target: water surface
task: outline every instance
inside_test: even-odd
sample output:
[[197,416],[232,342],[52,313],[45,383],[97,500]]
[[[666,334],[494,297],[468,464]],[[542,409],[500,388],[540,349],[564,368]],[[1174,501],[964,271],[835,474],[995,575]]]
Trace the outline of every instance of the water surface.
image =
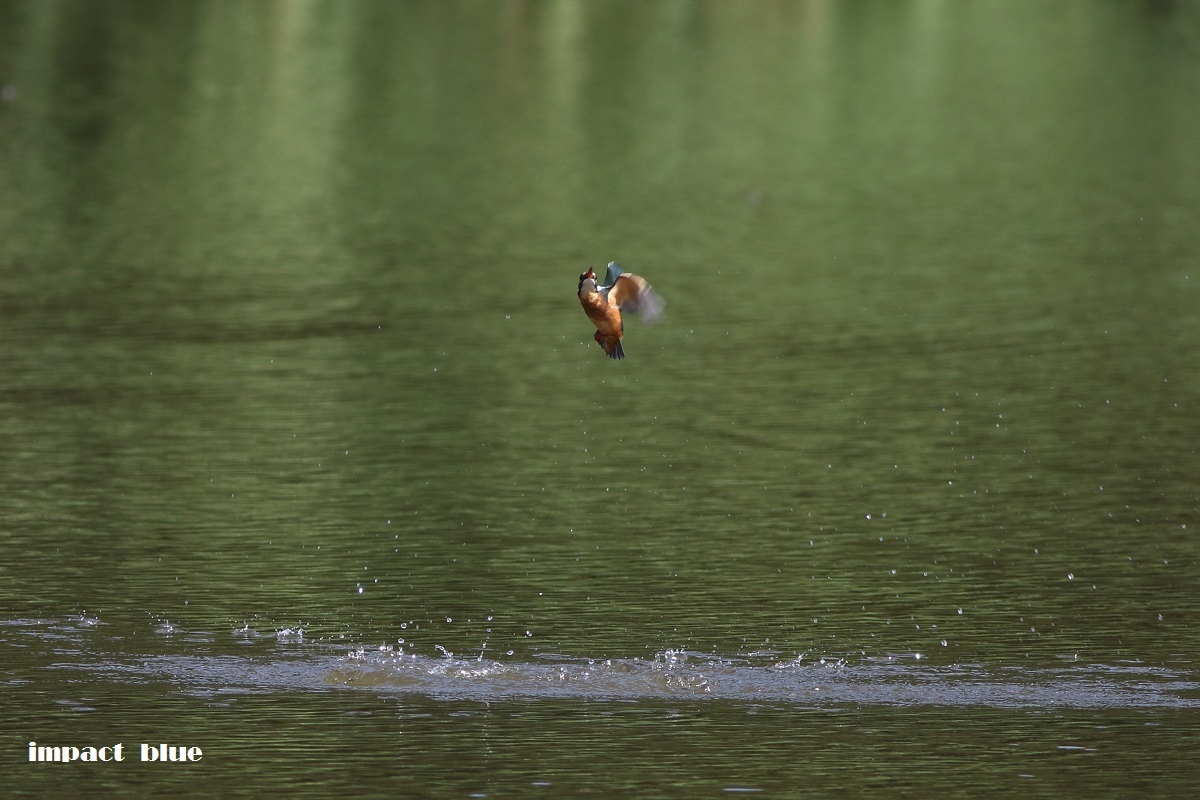
[[[32,795],[71,777],[98,791],[359,794],[692,796],[905,793],[1186,796],[1195,782],[1198,587],[1200,188],[1200,15],[1184,2],[872,2],[0,4],[0,633],[5,771]],[[614,260],[650,279],[669,305],[660,325],[628,324],[623,362],[604,359],[573,296],[578,272]],[[149,765],[27,765],[27,741],[144,740],[203,745],[203,764],[158,772]]]

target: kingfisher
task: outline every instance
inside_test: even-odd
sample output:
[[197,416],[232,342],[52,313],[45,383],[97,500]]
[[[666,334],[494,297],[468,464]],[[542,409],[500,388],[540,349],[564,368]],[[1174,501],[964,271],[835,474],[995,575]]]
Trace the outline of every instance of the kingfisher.
[[625,273],[616,262],[609,262],[604,285],[597,285],[595,271],[590,268],[579,276],[578,297],[585,312],[597,329],[594,339],[611,359],[624,359],[624,354],[621,342],[623,335],[622,312],[640,312],[645,322],[653,323],[662,312],[665,303],[643,277],[630,273]]

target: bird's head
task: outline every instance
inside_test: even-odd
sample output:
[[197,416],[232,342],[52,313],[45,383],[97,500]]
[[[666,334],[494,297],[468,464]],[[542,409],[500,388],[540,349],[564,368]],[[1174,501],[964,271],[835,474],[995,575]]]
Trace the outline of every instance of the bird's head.
[[579,275],[578,293],[582,294],[586,291],[595,293],[596,289],[595,273],[592,268],[588,268],[586,272]]

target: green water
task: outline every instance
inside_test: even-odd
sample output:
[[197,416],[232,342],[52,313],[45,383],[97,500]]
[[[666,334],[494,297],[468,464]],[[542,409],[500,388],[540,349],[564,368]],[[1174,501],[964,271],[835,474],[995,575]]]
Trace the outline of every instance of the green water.
[[[1188,796],[1197,782],[1200,555],[1200,6],[1180,0],[777,2],[46,2],[0,2],[0,764],[22,792],[439,796],[723,796],[742,788],[772,797],[834,794]],[[311,681],[322,659],[384,645],[427,658],[485,656],[511,666],[691,653],[713,658],[971,666],[1039,686],[1046,668],[1144,669],[1191,687],[1149,706],[1011,708],[985,701],[766,703],[733,689],[717,699],[546,697],[445,699],[395,686],[358,693]],[[624,362],[605,359],[574,296],[578,273],[614,260],[649,279],[668,304],[659,325],[627,324]],[[204,746],[197,766],[27,764],[31,739],[64,744],[157,741]],[[305,679],[264,686],[144,670],[114,679],[111,664],[249,655],[275,667],[296,662]]]

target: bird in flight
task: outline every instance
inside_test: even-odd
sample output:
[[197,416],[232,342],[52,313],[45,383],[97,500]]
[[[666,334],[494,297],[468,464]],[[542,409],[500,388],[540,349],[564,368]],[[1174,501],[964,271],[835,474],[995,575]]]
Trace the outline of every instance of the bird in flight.
[[665,303],[643,277],[630,273],[625,273],[616,262],[609,262],[604,284],[598,286],[594,270],[590,268],[579,276],[578,296],[584,311],[597,329],[594,338],[610,358],[623,359],[624,354],[621,342],[623,335],[622,312],[629,313],[640,312],[645,322],[654,322],[662,312]]

